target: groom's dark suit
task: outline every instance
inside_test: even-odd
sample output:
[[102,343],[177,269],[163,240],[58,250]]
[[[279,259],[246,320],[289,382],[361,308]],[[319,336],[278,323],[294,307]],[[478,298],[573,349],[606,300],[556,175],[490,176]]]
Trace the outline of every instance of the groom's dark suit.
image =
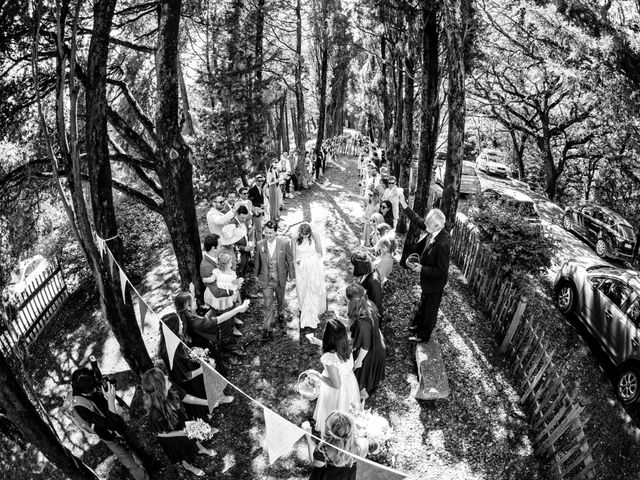
[[[417,243],[412,252],[420,255],[420,263],[422,267],[420,273],[420,284],[422,292],[420,305],[414,317],[413,324],[416,329],[416,335],[422,340],[426,342],[430,340],[432,332],[436,324],[438,311],[444,288],[447,282],[448,276],[450,248],[450,237],[447,230],[443,229],[433,238],[429,233]],[[412,222],[416,222],[422,230],[426,230],[426,226],[423,220],[408,207],[403,210]]]
[[255,257],[255,272],[260,286],[263,290],[265,306],[264,330],[269,332],[273,330],[276,323],[276,316],[284,313],[285,304],[284,299],[285,288],[287,280],[295,278],[295,273],[291,245],[290,241],[283,237],[276,237],[273,255],[270,254],[267,240],[264,239],[257,243]]

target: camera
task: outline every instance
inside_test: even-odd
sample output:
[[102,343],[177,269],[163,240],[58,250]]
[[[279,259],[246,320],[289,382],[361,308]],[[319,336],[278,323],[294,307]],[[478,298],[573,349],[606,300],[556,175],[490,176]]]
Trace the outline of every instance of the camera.
[[92,370],[97,384],[101,386],[102,388],[106,390],[109,388],[109,384],[116,386],[116,381],[114,378],[107,376],[103,376],[100,370],[95,356],[91,355],[89,359]]

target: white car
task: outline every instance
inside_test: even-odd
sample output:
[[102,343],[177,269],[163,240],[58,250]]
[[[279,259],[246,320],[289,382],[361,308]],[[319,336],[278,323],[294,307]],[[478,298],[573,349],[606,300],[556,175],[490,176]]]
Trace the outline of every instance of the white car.
[[483,149],[476,159],[476,168],[481,171],[490,174],[500,175],[506,177],[509,175],[511,168],[507,164],[505,155],[498,150],[492,149]]
[[11,274],[11,278],[9,283],[9,287],[13,292],[14,294],[18,295],[24,292],[31,282],[35,281],[39,275],[43,273],[50,265],[48,261],[41,255],[36,255],[28,259],[21,261]]

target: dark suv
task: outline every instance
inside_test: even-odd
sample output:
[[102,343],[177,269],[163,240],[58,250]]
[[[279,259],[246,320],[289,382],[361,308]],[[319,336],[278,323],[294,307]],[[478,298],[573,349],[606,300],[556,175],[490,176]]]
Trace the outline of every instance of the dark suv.
[[627,261],[632,261],[636,237],[632,226],[622,217],[616,213],[606,208],[591,204],[586,204],[576,207],[567,208],[563,217],[563,226],[567,230],[576,232],[595,248],[597,255],[603,258],[608,257],[615,258]]

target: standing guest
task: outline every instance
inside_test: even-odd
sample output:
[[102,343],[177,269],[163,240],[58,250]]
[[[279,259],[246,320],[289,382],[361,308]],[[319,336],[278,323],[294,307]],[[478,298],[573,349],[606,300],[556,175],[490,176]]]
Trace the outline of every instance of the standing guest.
[[411,253],[417,253],[420,257],[420,262],[408,266],[415,272],[420,274],[420,284],[422,292],[420,303],[410,328],[415,334],[409,337],[409,341],[424,342],[429,342],[437,321],[438,312],[444,289],[448,279],[450,248],[450,235],[444,228],[445,224],[445,217],[442,211],[435,209],[430,210],[424,221],[408,206],[403,198],[401,202],[405,213],[412,222],[416,222],[419,227],[428,233],[416,245]]
[[281,155],[280,163],[281,188],[284,198],[293,198],[289,191],[291,180],[292,173],[290,159],[291,154],[286,152]]
[[395,239],[395,231],[387,224],[383,222],[383,223],[378,224],[376,228],[378,235],[380,239],[383,237],[388,235]]
[[[192,359],[186,344],[189,340],[184,337],[185,327],[176,313],[171,313],[162,317],[162,321],[181,341],[174,354],[173,363],[170,362],[166,345],[166,340],[164,336],[164,330],[160,327],[159,355],[162,359],[166,367],[172,382],[181,388],[187,393],[198,398],[206,398],[206,392],[202,367],[199,362]],[[207,420],[209,416],[209,408],[203,405],[186,403],[184,406],[189,418],[193,419],[198,418]],[[217,351],[209,348],[209,353],[214,363],[213,367],[222,375],[226,377],[227,371],[223,364],[222,359]],[[223,395],[218,403],[223,404],[232,402],[235,397]]]
[[382,294],[381,281],[379,273],[375,270],[368,254],[363,251],[356,251],[351,255],[351,260],[354,270],[353,274],[366,291],[368,298],[377,306],[381,321],[383,317]]
[[253,222],[253,213],[254,209],[252,201],[248,198],[249,192],[249,187],[241,186],[238,190],[239,199],[237,203],[246,207],[249,213],[245,222],[245,225],[247,229],[248,235],[249,240],[255,242],[255,234]]
[[218,241],[218,256],[222,253],[228,253],[232,258],[232,269],[237,270],[237,249],[236,244],[244,239],[246,231],[243,227],[239,229],[238,222],[232,224],[227,224],[222,228],[220,237]]
[[[289,177],[286,181],[286,190],[292,198],[292,194],[300,190],[298,180],[296,173],[297,157],[297,152],[289,155],[289,173],[290,173]],[[293,190],[290,189],[291,184],[293,186]]]
[[381,225],[386,223],[382,214],[378,212],[374,212],[370,217],[369,224],[370,224],[369,231],[369,241],[364,245],[368,248],[372,248],[376,245],[380,238],[377,227]]
[[252,202],[253,208],[252,212],[255,236],[254,241],[256,242],[262,239],[262,220],[264,216],[264,205],[265,191],[264,187],[265,181],[265,175],[260,174],[255,177],[254,183],[248,192],[248,200]]
[[263,226],[263,233],[264,239],[258,243],[255,259],[255,274],[263,291],[265,314],[262,340],[266,341],[273,338],[273,331],[277,321],[282,327],[286,323],[284,314],[285,304],[284,294],[287,280],[295,280],[295,272],[290,241],[285,238],[277,236],[277,222],[270,220]]
[[[240,288],[244,280],[243,278],[238,278],[236,272],[232,267],[232,256],[223,251],[218,257],[218,267],[213,270],[211,276],[208,280],[214,279],[217,289],[225,292],[225,294],[216,294],[209,305],[217,312],[224,312],[231,309],[240,303]],[[237,329],[236,325],[244,325],[241,320],[234,318],[233,336],[242,336],[242,333]]]
[[241,356],[245,353],[234,345],[232,336],[234,317],[239,313],[245,312],[248,308],[248,301],[216,316],[214,310],[210,310],[204,317],[197,315],[195,311],[195,300],[189,292],[181,292],[175,297],[174,302],[175,309],[186,330],[185,338],[189,338],[189,346],[193,346],[218,351],[225,363],[233,366],[241,363],[234,356]]
[[355,283],[347,286],[346,293],[348,301],[347,313],[349,320],[349,327],[351,335],[354,361],[354,373],[357,379],[362,396],[362,389],[370,396],[374,394],[385,375],[386,357],[386,347],[379,326],[379,316],[376,306],[367,298],[365,289],[359,284]]
[[203,245],[203,255],[200,267],[200,274],[206,288],[204,295],[204,300],[205,304],[210,305],[213,300],[213,288],[215,288],[215,278],[211,278],[213,270],[217,267],[219,235],[207,235],[204,240]]
[[380,206],[379,213],[383,216],[384,222],[388,224],[391,228],[395,228],[395,220],[392,209],[392,203],[388,200],[382,200]]
[[383,286],[393,268],[395,261],[394,255],[397,247],[395,238],[391,235],[386,235],[381,237],[376,246],[377,256],[373,262],[373,266],[380,276],[381,284]]
[[353,372],[354,365],[347,330],[344,324],[336,318],[332,311],[324,315],[329,318],[324,331],[322,342],[322,355],[320,360],[324,368],[322,374],[315,372],[309,373],[321,381],[319,394],[313,416],[316,423],[314,428],[324,435],[327,416],[336,411],[347,413],[352,409],[360,409],[360,394],[357,380]]
[[225,213],[231,210],[233,210],[235,205],[238,200],[238,196],[237,195],[236,190],[229,190],[227,193],[225,202],[223,206],[223,212]]
[[302,426],[306,433],[309,456],[313,470],[308,480],[357,480],[357,463],[354,457],[346,452],[362,457],[375,452],[378,448],[376,443],[358,435],[356,423],[352,417],[340,412],[333,412],[327,417],[322,438],[323,442],[317,446],[311,435],[310,423],[306,422]]
[[249,238],[249,234],[247,230],[246,223],[250,218],[249,211],[245,205],[241,205],[236,208],[236,215],[229,221],[229,225],[235,226],[235,230],[234,235],[239,237],[235,244],[235,249],[239,252],[240,260],[237,266],[237,272],[239,276],[244,277],[247,271],[249,261],[254,248],[254,243]]
[[206,406],[208,400],[191,396],[180,388],[172,384],[168,377],[158,368],[152,368],[144,373],[141,378],[141,383],[144,394],[143,400],[145,409],[149,416],[149,427],[156,435],[161,446],[172,464],[181,463],[185,469],[197,476],[204,476],[205,472],[191,464],[197,454],[201,454],[213,457],[216,453],[212,450],[206,448],[199,442],[188,438],[184,429],[187,418],[182,402]]
[[404,196],[403,189],[397,186],[397,179],[393,176],[389,176],[387,180],[388,184],[388,187],[385,191],[382,198],[383,200],[387,200],[391,202],[394,221],[394,225],[391,225],[395,228],[399,219],[400,207],[400,196]]
[[[132,433],[122,417],[117,412],[115,404],[116,392],[113,384],[100,385],[96,378],[95,372],[87,368],[79,368],[73,372],[71,378],[72,398],[70,407],[76,412],[72,415],[83,429],[96,435],[128,470],[131,476],[136,480],[149,480],[149,476],[145,467],[150,469],[155,467],[155,461],[144,449],[141,443]],[[140,466],[133,454],[134,452],[146,467]]]
[[307,328],[315,329],[318,324],[318,316],[326,311],[326,292],[322,254],[322,245],[320,236],[317,231],[312,229],[308,222],[302,222],[298,228],[297,232],[292,238],[292,249],[295,268],[296,287],[300,317],[300,329]]
[[273,159],[266,176],[266,182],[268,189],[268,194],[267,192],[269,207],[269,219],[272,220],[278,221],[280,217],[280,212],[282,205],[282,193],[280,187],[279,165],[277,159]]
[[225,199],[220,195],[215,196],[211,209],[208,212],[206,217],[209,230],[211,234],[220,235],[223,227],[232,219],[235,214],[235,208],[227,209],[225,207]]

